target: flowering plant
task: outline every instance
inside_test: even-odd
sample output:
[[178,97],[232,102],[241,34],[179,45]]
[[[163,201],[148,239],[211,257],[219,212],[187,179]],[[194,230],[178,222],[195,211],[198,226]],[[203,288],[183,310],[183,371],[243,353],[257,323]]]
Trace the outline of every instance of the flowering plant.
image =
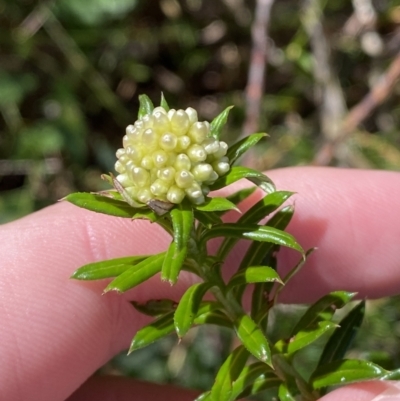
[[[399,373],[387,371],[369,361],[343,359],[363,318],[365,302],[359,302],[338,323],[334,312],[348,304],[356,294],[342,291],[328,294],[311,306],[292,325],[291,331],[282,338],[274,338],[274,328],[279,322],[268,317],[276,312],[278,296],[282,288],[301,268],[312,250],[305,251],[292,235],[284,231],[293,216],[294,208],[283,204],[293,195],[288,191],[278,191],[267,176],[255,170],[233,164],[249,149],[260,141],[266,134],[253,134],[230,147],[219,139],[231,108],[227,108],[210,123],[199,122],[195,109],[171,110],[162,95],[160,107],[155,108],[147,96],[141,95],[138,121],[127,127],[122,148],[118,150],[115,168],[119,175],[102,175],[114,188],[100,193],[75,193],[66,197],[66,201],[93,211],[130,219],[146,219],[162,227],[172,237],[168,250],[154,255],[137,255],[88,264],[80,268],[71,276],[75,279],[86,280],[113,278],[104,291],[126,292],[160,272],[163,280],[175,285],[182,269],[199,277],[197,282],[186,290],[179,302],[166,299],[153,300],[144,304],[132,303],[136,309],[155,318],[153,322],[139,330],[133,338],[129,353],[174,332],[181,339],[193,325],[214,324],[233,329],[241,343],[228,357],[219,370],[212,388],[196,400],[231,401],[269,389],[275,388],[280,401],[303,400],[317,400],[329,387],[363,380],[396,378]],[[222,279],[221,269],[228,254],[242,238],[251,242],[235,273],[227,280]],[[325,342],[319,358],[312,370],[306,374],[298,369],[296,358],[298,352],[318,341]],[[276,255],[280,247],[292,248],[299,253],[299,261],[284,278],[280,277],[277,271]],[[230,210],[239,210],[238,205],[258,188],[265,193],[264,197],[239,217],[236,223],[225,223],[221,217]],[[226,197],[209,196],[210,191],[218,190],[241,179],[247,179],[256,186],[241,190]],[[217,237],[224,238],[215,254],[209,253],[207,245],[210,240]],[[248,313],[244,305],[244,291],[251,285],[251,305]],[[213,297],[205,299],[206,293],[211,293]],[[266,216],[271,216],[267,222],[262,222]]]

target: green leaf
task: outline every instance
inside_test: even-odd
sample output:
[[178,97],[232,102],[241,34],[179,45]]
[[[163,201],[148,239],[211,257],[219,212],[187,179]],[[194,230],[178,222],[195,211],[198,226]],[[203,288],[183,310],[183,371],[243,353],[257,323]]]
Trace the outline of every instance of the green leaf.
[[152,102],[148,96],[144,94],[140,95],[139,96],[139,101],[140,105],[138,115],[138,119],[140,119],[144,116],[148,114],[151,114],[154,109],[154,106]]
[[237,223],[223,223],[223,224],[215,226],[203,233],[200,241],[205,242],[212,238],[219,237],[230,237],[242,239],[247,239],[255,241],[267,242],[282,246],[289,247],[303,253],[305,252],[292,235],[276,228],[268,226],[262,226],[255,224],[238,225]]
[[216,117],[215,117],[211,123],[210,128],[210,133],[211,137],[212,137],[219,140],[221,133],[222,129],[225,125],[226,123],[228,118],[229,112],[233,107],[234,106],[228,106],[227,108]]
[[211,310],[209,311],[199,311],[193,323],[196,325],[211,324],[232,329],[233,329],[233,325],[232,322],[222,311],[218,310]]
[[[293,193],[286,191],[276,191],[266,196],[255,204],[244,214],[243,214],[236,223],[241,225],[251,223],[257,223],[264,218],[279,208]],[[234,246],[238,239],[232,238],[225,238],[219,249],[218,254],[221,259],[225,259],[227,254]]]
[[389,372],[377,365],[367,361],[361,360],[338,360],[340,361],[335,361],[317,368],[310,378],[310,382],[313,388],[317,389],[329,386],[344,385],[356,382],[368,380],[379,379]]
[[306,330],[298,332],[295,337],[291,338],[289,342],[283,351],[291,355],[303,348],[311,344],[317,340],[323,335],[329,331],[337,327],[336,323],[326,321],[322,321],[317,323],[316,327],[310,328]]
[[220,189],[229,185],[241,179],[245,178],[252,182],[256,185],[260,187],[264,192],[275,192],[275,187],[271,179],[263,174],[256,170],[245,167],[239,166],[235,166],[225,175],[216,180],[214,184],[210,185],[210,190],[214,191],[215,190]]
[[194,212],[194,218],[200,222],[204,227],[209,228],[216,224],[222,224],[222,220],[221,219],[217,213],[209,212],[201,212],[195,209]]
[[236,333],[240,340],[250,353],[258,359],[270,366],[271,366],[271,354],[269,345],[267,340],[261,330],[257,325],[247,314],[243,314],[235,320],[234,324]]
[[328,363],[342,359],[350,346],[356,334],[362,323],[365,311],[365,301],[362,301],[348,313],[348,315],[343,318],[326,344],[318,365],[324,365]]
[[183,267],[186,258],[187,252],[187,247],[184,247],[179,250],[177,249],[177,245],[175,241],[172,241],[168,249],[162,266],[161,273],[161,279],[164,281],[168,281],[171,285],[175,284],[178,278],[179,274]]
[[276,375],[267,365],[261,362],[257,362],[244,367],[238,378],[234,382],[232,386],[231,399],[235,400],[240,397],[241,399],[245,397],[251,396],[267,389],[277,387],[281,384],[281,380]]
[[114,290],[120,292],[124,292],[140,284],[156,274],[161,271],[161,267],[162,267],[165,256],[165,252],[149,257],[137,264],[133,266],[120,275],[116,278],[106,287],[104,291],[105,293],[109,291]]
[[148,256],[140,255],[142,256],[135,256],[119,258],[87,264],[81,267],[75,271],[71,277],[72,278],[80,280],[93,280],[114,277],[118,276],[133,266],[148,258]]
[[242,371],[245,365],[250,354],[244,346],[239,346],[230,354],[221,367],[218,372],[216,378],[215,382],[211,390],[211,401],[230,401],[236,399],[232,397],[232,384],[238,377]]
[[211,393],[212,392],[209,391],[205,392],[198,396],[194,401],[210,401],[211,399]]
[[168,113],[169,110],[170,109],[168,104],[164,96],[164,94],[165,93],[161,92],[161,96],[160,107],[164,108]]
[[296,401],[296,399],[290,392],[286,384],[287,383],[281,383],[280,387],[279,385],[278,396],[280,401]]
[[[279,247],[271,243],[257,242],[253,242],[250,246],[242,260],[238,270],[241,271],[249,266],[263,264],[266,258],[270,259],[270,255]],[[288,206],[277,212],[265,225],[283,230],[287,227],[294,213],[294,209],[293,206]],[[238,301],[240,303],[245,286],[240,286],[235,289],[235,297]],[[270,265],[270,260],[266,262]]]
[[261,139],[268,135],[264,133],[256,133],[251,135],[250,135],[234,144],[230,146],[227,152],[227,156],[231,165],[233,165],[237,159],[238,159],[248,150],[252,147],[256,145]]
[[188,288],[181,299],[175,312],[174,319],[175,329],[179,338],[183,337],[191,327],[193,323],[196,316],[197,316],[202,299],[205,294],[210,287],[210,284],[206,283],[197,283]]
[[174,311],[171,311],[160,317],[148,325],[139,330],[134,337],[131,343],[128,354],[136,350],[144,347],[170,334],[174,331],[174,324],[173,319]]
[[228,200],[228,199],[220,197],[215,197],[213,198],[208,198],[207,202],[201,205],[195,206],[196,209],[203,212],[215,212],[233,210],[240,212],[240,211],[235,204]]
[[183,202],[178,207],[173,209],[170,213],[173,227],[173,240],[167,252],[162,269],[161,279],[169,281],[172,285],[176,283],[178,276],[186,257],[188,248],[187,246],[193,226],[194,219],[191,205],[187,202]]
[[88,193],[71,193],[63,199],[79,207],[87,209],[96,212],[118,217],[133,218],[138,213],[143,214],[143,218],[148,218],[154,222],[156,218],[154,213],[141,209],[132,208],[128,203],[105,196]]
[[246,285],[252,283],[275,282],[282,282],[277,272],[273,268],[265,266],[251,266],[236,273],[231,279],[228,284],[228,290],[230,290],[234,287],[240,285]]
[[150,300],[143,304],[135,301],[131,301],[131,303],[135,309],[144,314],[150,316],[154,317],[158,317],[165,314],[176,310],[177,302],[169,299],[160,299],[158,300]]
[[257,189],[257,187],[255,186],[250,186],[252,187],[242,189],[233,193],[225,198],[227,199],[231,202],[237,205],[254,193]]
[[342,291],[337,291],[329,294],[323,297],[310,307],[307,310],[295,326],[292,331],[291,336],[293,336],[300,331],[305,330],[310,327],[322,320],[330,321],[333,316],[336,310],[340,309],[351,301],[356,294],[357,293],[353,293]]

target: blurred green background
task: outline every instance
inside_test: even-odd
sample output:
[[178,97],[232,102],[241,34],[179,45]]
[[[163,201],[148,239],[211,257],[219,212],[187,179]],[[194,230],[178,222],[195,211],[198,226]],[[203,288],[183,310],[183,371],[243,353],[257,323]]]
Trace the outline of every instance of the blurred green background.
[[[73,191],[96,191],[105,187],[98,175],[113,170],[115,150],[119,147],[125,126],[135,120],[138,107],[138,94],[146,93],[157,103],[162,90],[171,106],[196,108],[202,118],[210,120],[227,105],[234,105],[224,138],[229,144],[242,136],[249,119],[256,130],[269,132],[270,137],[262,142],[246,162],[260,169],[309,164],[328,164],[333,166],[400,170],[400,86],[397,78],[400,74],[400,0],[270,0],[265,83],[258,82],[264,89],[259,100],[260,114],[251,121],[253,109],[246,106],[245,90],[249,81],[249,70],[257,19],[261,14],[260,1],[232,0],[84,0],[33,1],[29,0],[0,0],[0,223],[8,222],[48,205]],[[230,347],[231,337],[228,333],[210,327],[194,330],[178,347],[173,337],[129,357],[118,357],[101,371],[109,373],[128,374],[151,380],[177,383],[202,389],[210,386],[214,374]],[[352,352],[383,361],[386,366],[399,366],[399,299],[393,299],[370,303],[364,331]],[[351,110],[357,105],[364,107],[363,99],[382,82],[382,75],[392,80],[381,99],[357,123],[344,127],[340,124],[353,121]],[[330,155],[321,162],[322,149],[329,144],[333,146]]]

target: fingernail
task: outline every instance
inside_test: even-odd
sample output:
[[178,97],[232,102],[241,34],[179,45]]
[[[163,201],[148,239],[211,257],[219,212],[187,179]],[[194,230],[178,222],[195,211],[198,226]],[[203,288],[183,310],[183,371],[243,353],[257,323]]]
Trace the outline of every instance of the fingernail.
[[389,387],[383,392],[378,395],[370,401],[400,401],[400,382],[392,382],[394,383],[390,383]]

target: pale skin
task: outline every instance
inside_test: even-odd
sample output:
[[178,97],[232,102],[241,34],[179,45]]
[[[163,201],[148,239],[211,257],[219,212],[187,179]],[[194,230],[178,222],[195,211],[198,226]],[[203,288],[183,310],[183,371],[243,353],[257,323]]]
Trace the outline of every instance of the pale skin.
[[[127,348],[133,335],[148,319],[134,310],[127,300],[145,301],[153,298],[172,297],[177,299],[194,280],[188,275],[182,275],[178,284],[173,288],[156,277],[124,295],[111,293],[101,295],[106,282],[81,282],[68,279],[75,269],[86,263],[123,256],[156,252],[166,249],[169,237],[160,229],[145,222],[114,218],[90,212],[65,203],[60,203],[12,223],[0,226],[0,263],[1,269],[0,292],[0,399],[10,401],[112,401],[148,401],[161,400],[188,401],[194,398],[195,392],[187,390],[135,382],[124,378],[88,378],[119,351]],[[284,291],[282,300],[286,302],[312,301],[329,291],[340,290],[358,291],[361,297],[375,298],[400,293],[400,214],[398,210],[400,195],[400,173],[378,171],[346,170],[323,168],[292,168],[268,172],[279,189],[296,191],[295,202],[296,210],[295,217],[289,228],[304,248],[315,246],[319,248],[310,258],[305,268]],[[368,382],[341,388],[323,397],[322,401],[369,401],[389,387],[390,383]],[[296,260],[299,256],[285,250],[280,256],[280,266]],[[400,401],[400,394],[389,399]],[[251,199],[253,203],[259,195],[254,195]]]

